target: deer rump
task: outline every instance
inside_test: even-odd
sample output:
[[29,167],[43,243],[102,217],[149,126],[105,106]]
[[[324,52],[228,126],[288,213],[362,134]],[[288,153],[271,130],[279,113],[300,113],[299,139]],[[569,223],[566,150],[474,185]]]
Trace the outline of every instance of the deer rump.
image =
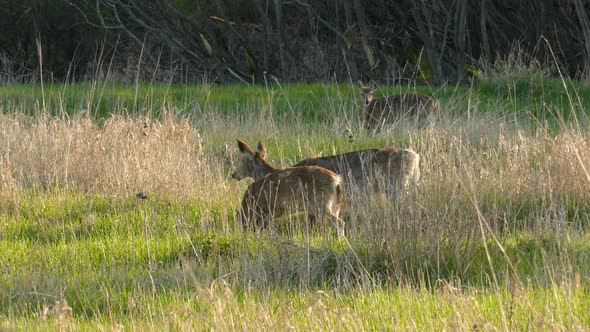
[[343,189],[339,176],[332,171],[318,167],[292,167],[283,170],[271,173],[263,178],[252,183],[248,188],[243,198],[240,213],[242,224],[247,227],[254,226],[258,228],[264,228],[268,226],[269,221],[282,216],[304,211],[313,218],[333,217],[338,218],[339,211],[342,203]]

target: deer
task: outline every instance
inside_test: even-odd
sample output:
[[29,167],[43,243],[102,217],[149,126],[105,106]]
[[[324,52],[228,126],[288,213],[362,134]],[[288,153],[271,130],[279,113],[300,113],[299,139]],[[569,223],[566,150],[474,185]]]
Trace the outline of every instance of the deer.
[[336,225],[339,237],[344,235],[343,222],[339,217],[340,210],[342,205],[344,192],[341,177],[332,171],[318,166],[303,166],[280,169],[273,167],[266,159],[266,149],[264,143],[259,142],[256,152],[249,145],[241,140],[237,139],[240,155],[232,178],[238,180],[250,177],[255,181],[249,185],[243,197],[239,214],[239,218],[243,226],[248,227],[253,226],[264,229],[272,219],[300,211],[307,211],[311,221],[323,221],[323,217],[327,216],[330,221]]
[[[307,158],[294,165],[293,167],[312,166],[318,166],[336,173],[342,177],[349,193],[355,188],[362,190],[371,190],[376,193],[384,193],[390,197],[394,197],[409,190],[412,185],[415,189],[418,186],[421,174],[419,166],[421,156],[411,149],[403,149],[392,147],[378,149],[376,148],[356,151],[330,156]],[[244,176],[259,179],[265,175],[266,171],[260,171],[258,174],[252,169],[247,172],[234,172],[232,177],[239,180]],[[249,162],[243,158],[238,161],[238,169],[248,169]],[[263,142],[259,142],[257,152],[266,158],[266,150]],[[259,165],[258,170],[264,169]]]
[[389,196],[392,197],[399,193],[407,192],[411,184],[417,187],[420,179],[420,171],[419,167],[420,159],[420,155],[410,149],[401,149],[393,147],[378,149],[367,149],[329,156],[310,158],[301,161],[295,165],[295,167],[306,166],[319,166],[332,171],[342,176],[348,188],[357,188],[363,190],[372,190],[376,192],[385,193]]
[[376,85],[372,84],[370,87],[364,86],[359,82],[361,93],[361,100],[362,104],[361,113],[364,120],[364,125],[365,129],[374,132],[382,128],[386,124],[394,123],[404,119],[410,119],[417,123],[419,128],[424,128],[430,126],[432,114],[438,111],[440,107],[438,102],[431,97],[421,93],[405,93],[377,98],[372,95],[376,89]]

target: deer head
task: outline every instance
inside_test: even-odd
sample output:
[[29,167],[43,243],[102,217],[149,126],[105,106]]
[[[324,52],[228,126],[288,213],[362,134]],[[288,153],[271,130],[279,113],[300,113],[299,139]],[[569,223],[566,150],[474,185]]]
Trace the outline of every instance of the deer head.
[[254,180],[259,180],[275,169],[270,165],[266,159],[266,149],[264,143],[260,141],[256,151],[251,148],[248,144],[239,139],[236,139],[241,154],[237,162],[236,168],[232,175],[233,179],[239,180],[250,177],[254,178]]
[[363,83],[359,81],[359,87],[361,91],[361,100],[363,107],[367,106],[373,99],[373,94],[377,87],[375,83],[371,83],[371,86],[366,86],[362,84]]

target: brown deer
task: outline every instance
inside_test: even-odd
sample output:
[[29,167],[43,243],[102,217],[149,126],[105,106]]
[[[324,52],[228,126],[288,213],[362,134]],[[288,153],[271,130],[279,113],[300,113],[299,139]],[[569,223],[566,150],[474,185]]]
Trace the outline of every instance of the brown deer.
[[361,92],[362,114],[364,121],[364,128],[370,131],[377,131],[383,128],[385,124],[395,123],[405,119],[411,120],[416,122],[420,128],[425,128],[431,124],[431,118],[433,113],[437,112],[440,107],[438,102],[431,97],[421,93],[406,93],[379,98],[375,98],[373,94],[376,88],[375,84],[369,87],[360,85]]
[[295,167],[304,166],[319,166],[330,170],[341,175],[350,187],[364,190],[369,189],[379,192],[384,192],[391,196],[395,195],[400,190],[406,191],[411,183],[417,186],[420,176],[420,170],[419,168],[420,156],[415,152],[410,149],[400,149],[391,148],[361,150],[337,155],[313,158],[309,158],[302,161],[295,165]]
[[253,225],[262,228],[266,226],[271,219],[299,211],[306,211],[313,220],[320,216],[320,222],[325,215],[335,224],[339,235],[343,235],[343,224],[339,217],[343,196],[343,188],[340,176],[332,171],[316,166],[291,167],[284,169],[277,169],[270,165],[266,159],[266,150],[263,143],[259,142],[257,151],[253,150],[249,145],[237,139],[239,149],[241,154],[232,178],[239,180],[251,176],[255,181],[248,188],[243,198],[240,213],[240,220],[244,226]]

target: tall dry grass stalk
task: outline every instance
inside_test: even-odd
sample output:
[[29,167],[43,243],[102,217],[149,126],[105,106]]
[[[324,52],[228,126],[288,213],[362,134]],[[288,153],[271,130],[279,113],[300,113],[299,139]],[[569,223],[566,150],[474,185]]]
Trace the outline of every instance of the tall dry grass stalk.
[[[250,121],[236,119],[237,126],[218,119],[202,125],[205,133],[201,133],[191,125],[194,119],[165,115],[161,120],[110,116],[100,125],[85,113],[69,118],[44,115],[32,117],[17,113],[0,115],[0,140],[5,143],[0,146],[0,186],[4,189],[21,189],[32,188],[81,190],[123,195],[137,191],[143,191],[187,197],[195,195],[204,188],[207,193],[219,191],[221,196],[229,190],[223,162],[235,152],[232,148],[233,136],[240,123]],[[484,118],[442,123],[427,131],[410,131],[407,135],[411,147],[421,155],[422,184],[418,194],[418,202],[429,211],[449,208],[454,202],[448,198],[456,198],[473,191],[482,203],[504,201],[521,202],[523,197],[541,197],[552,203],[565,198],[578,201],[588,198],[590,186],[587,173],[590,168],[590,135],[579,130],[563,128],[558,136],[551,136],[541,129],[531,134],[500,119]],[[325,138],[326,134],[333,135],[331,129],[318,124],[311,135],[304,137],[285,138],[285,145],[297,144],[298,151],[309,152],[315,148],[315,140]],[[210,137],[220,140],[219,134],[227,136],[228,147],[224,149],[203,149],[203,141]],[[290,124],[277,122],[262,128],[277,130]],[[249,125],[248,134],[259,134],[255,127]],[[280,155],[271,158],[292,160]],[[287,135],[296,135],[295,131],[287,131]]]
[[[420,154],[422,177],[418,191],[398,198],[395,202],[384,201],[379,197],[368,197],[362,193],[354,195],[353,211],[342,211],[348,223],[349,239],[356,246],[368,247],[377,265],[380,259],[391,263],[386,274],[400,276],[420,270],[434,270],[440,275],[446,271],[460,277],[469,269],[483,239],[487,240],[522,230],[536,234],[575,231],[590,224],[590,180],[588,173],[590,162],[590,135],[585,131],[573,128],[561,128],[558,135],[552,135],[545,129],[528,130],[502,118],[486,116],[441,121],[433,128],[423,131],[408,130],[406,142],[411,142],[401,148],[411,147]],[[311,136],[301,149],[306,150],[306,144],[314,145]],[[503,261],[502,256],[493,259]],[[343,276],[341,280],[351,280]]]
[[70,118],[54,118],[44,114],[34,117],[17,114],[5,114],[0,116],[0,184],[1,190],[34,188],[45,190],[67,190],[100,193],[122,196],[131,195],[137,192],[183,198],[197,197],[205,199],[214,198],[225,191],[225,177],[222,167],[212,167],[219,164],[219,158],[203,150],[199,133],[191,124],[188,118],[177,118],[166,115],[160,120],[145,118],[126,118],[119,116],[110,116],[101,126],[87,114],[83,113]]
[[[386,202],[371,198],[348,212],[351,234],[362,234],[363,238],[374,236],[382,238],[391,234],[409,241],[416,236],[404,236],[403,228],[409,228],[407,235],[425,232],[436,234],[448,232],[450,236],[472,236],[480,209],[486,221],[496,228],[515,223],[541,225],[540,220],[551,221],[573,218],[584,219],[583,215],[574,215],[576,210],[589,209],[590,135],[583,131],[564,128],[558,136],[551,136],[541,129],[531,133],[500,118],[471,118],[442,122],[427,131],[407,131],[409,146],[421,155],[422,180],[419,190],[397,202]],[[246,125],[252,118],[232,119],[202,118],[201,133],[192,126],[196,119],[166,115],[160,120],[111,116],[101,125],[84,113],[71,118],[42,115],[30,117],[18,113],[0,115],[0,185],[2,189],[80,190],[110,195],[127,196],[140,192],[183,199],[195,198],[205,201],[221,201],[226,205],[237,204],[244,186],[232,186],[228,177],[229,165],[225,165],[235,152],[231,145],[239,127],[251,134],[259,126],[265,133],[278,136],[277,142],[286,146],[296,144],[290,151],[312,151],[319,139],[325,141],[334,132],[320,124],[308,128],[309,135],[293,137],[298,130],[288,127],[288,121],[278,120],[263,126]],[[229,145],[203,149],[203,142],[208,139],[223,142],[225,136]],[[275,160],[291,160],[280,155],[270,157]],[[352,195],[355,199],[365,200],[367,195]],[[289,128],[285,135],[278,130],[282,127]],[[456,232],[457,228],[467,232]]]

